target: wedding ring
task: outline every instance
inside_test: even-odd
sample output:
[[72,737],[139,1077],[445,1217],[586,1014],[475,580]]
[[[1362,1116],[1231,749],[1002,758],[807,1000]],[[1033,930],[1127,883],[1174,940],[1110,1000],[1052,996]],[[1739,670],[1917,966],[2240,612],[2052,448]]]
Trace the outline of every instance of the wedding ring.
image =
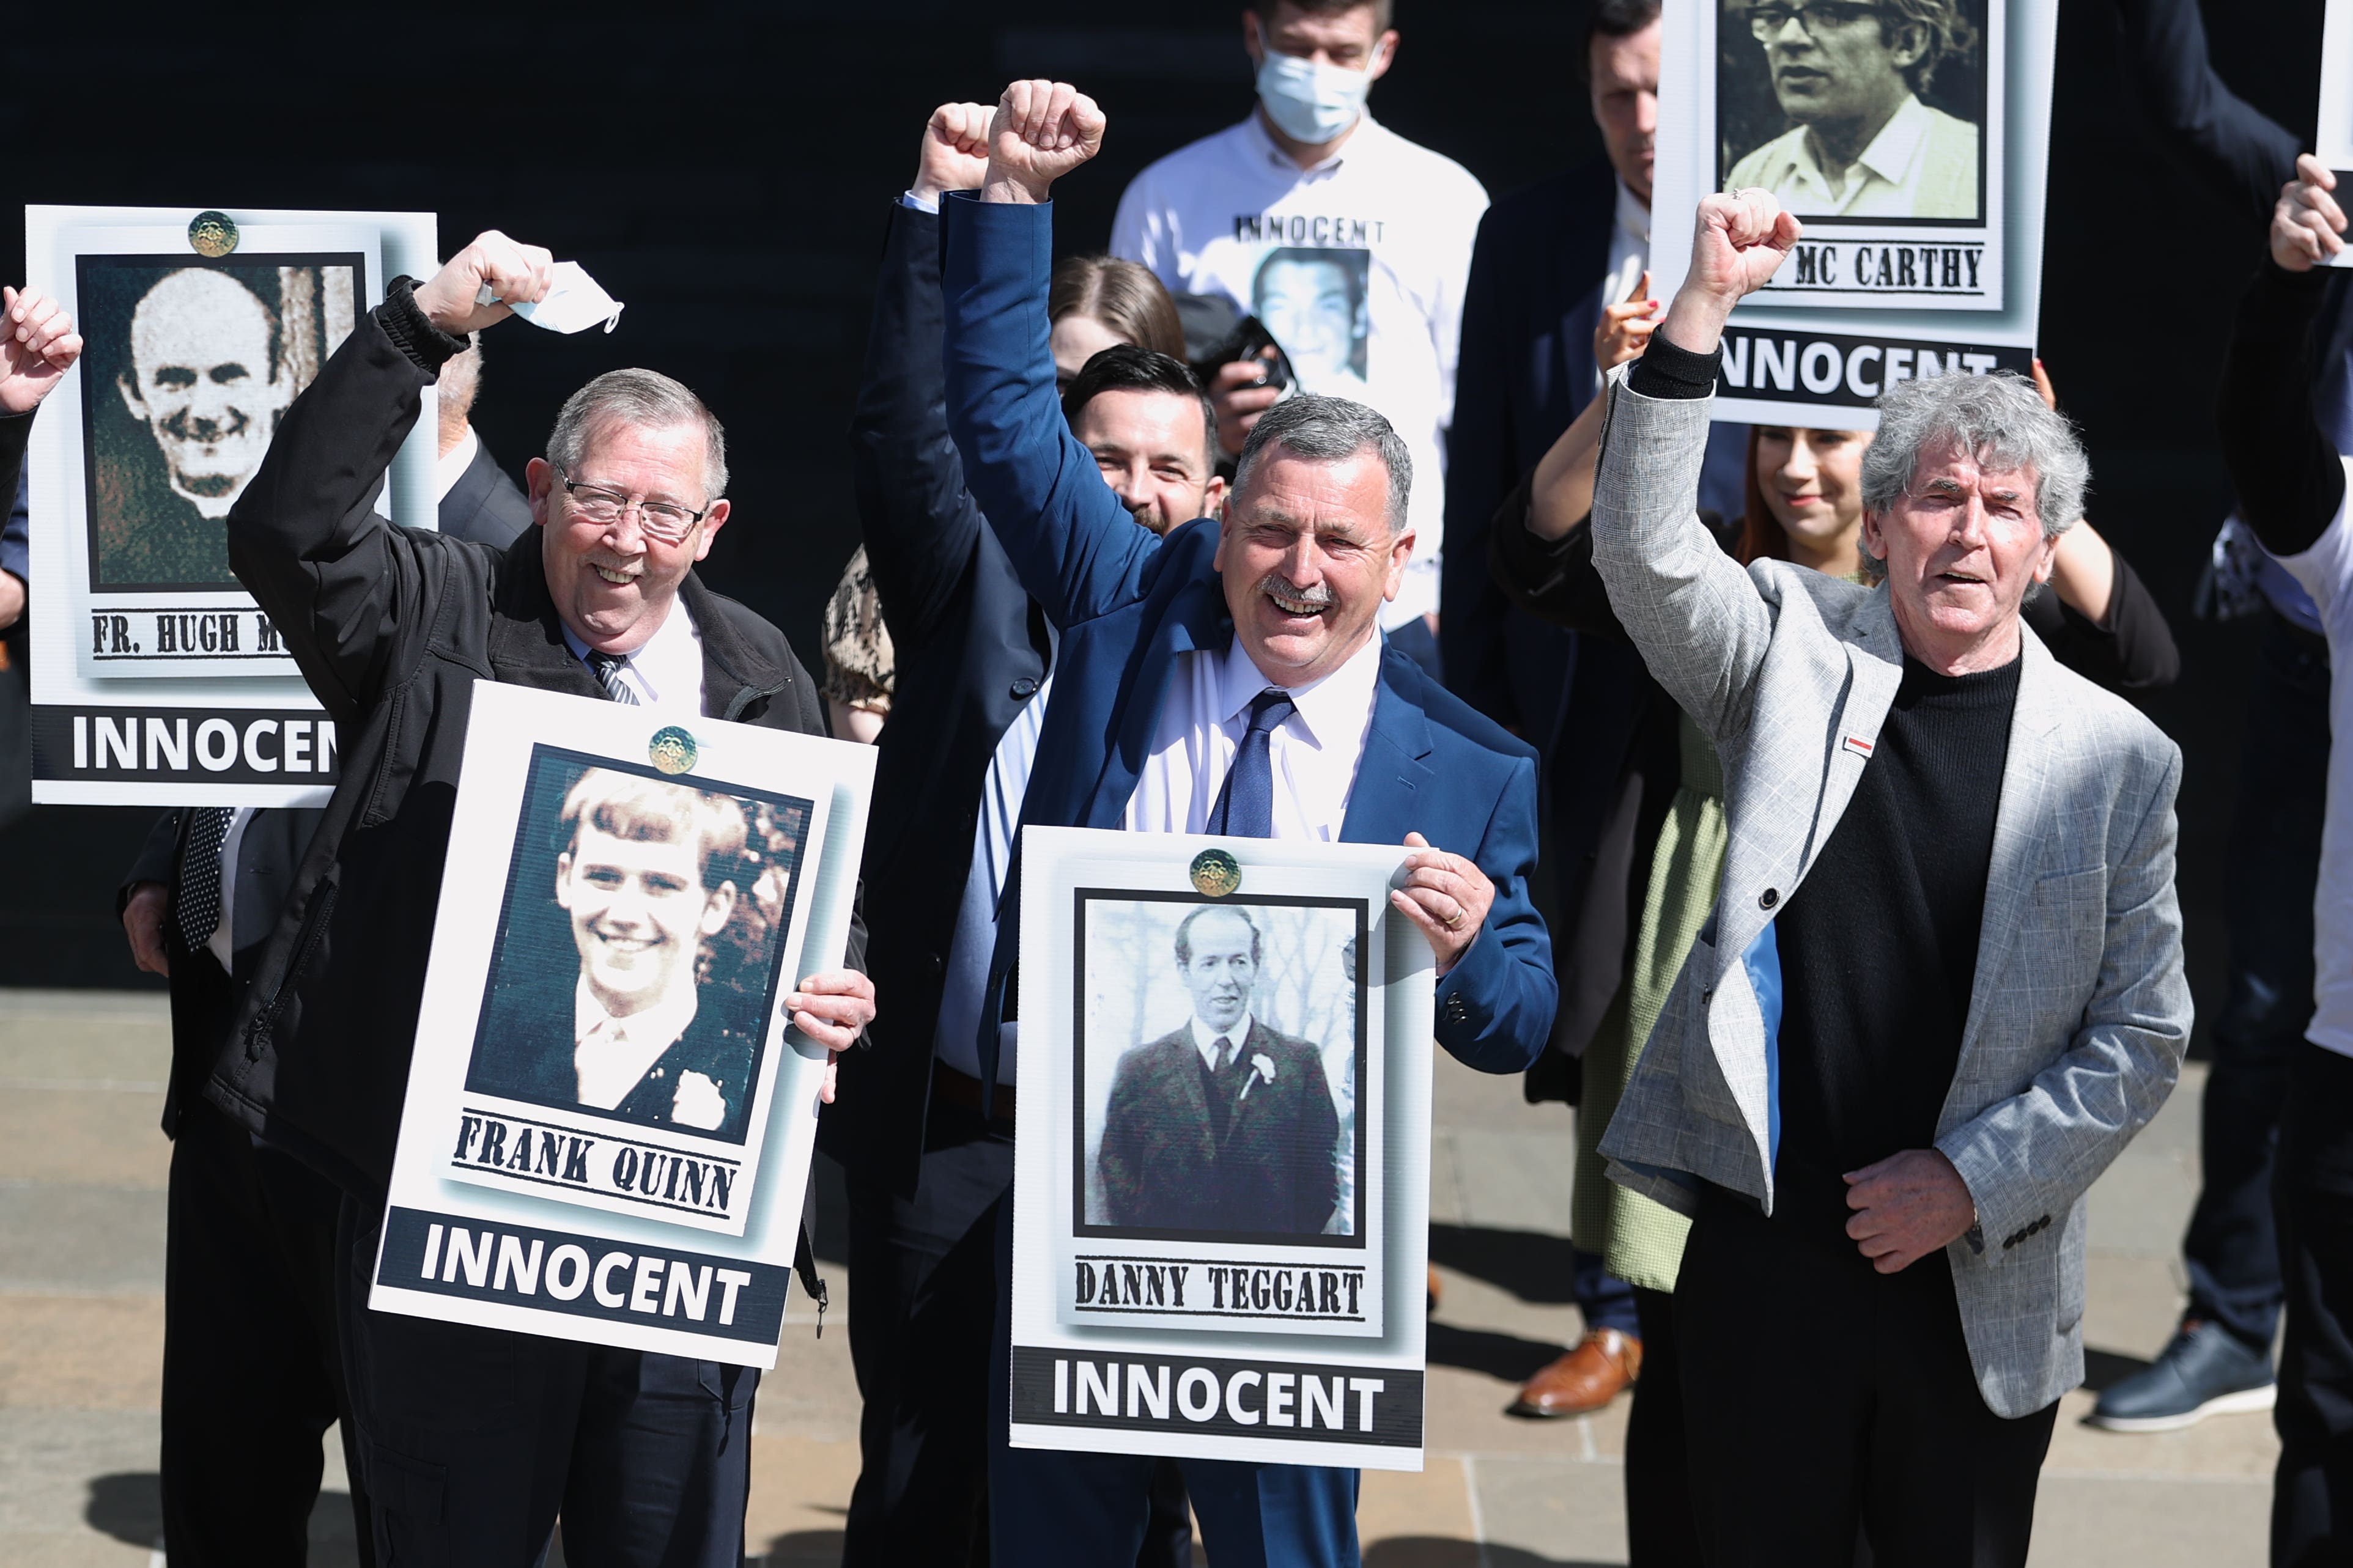
[[1456,910],[1443,922],[1450,931],[1458,931],[1464,920],[1464,911],[1459,905]]

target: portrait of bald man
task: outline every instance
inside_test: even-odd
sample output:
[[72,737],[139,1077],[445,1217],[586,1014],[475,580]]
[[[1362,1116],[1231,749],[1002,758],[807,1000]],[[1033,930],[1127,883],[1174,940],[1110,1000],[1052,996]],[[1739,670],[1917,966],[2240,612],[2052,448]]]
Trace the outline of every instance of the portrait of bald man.
[[225,519],[261,462],[283,413],[353,327],[357,264],[280,265],[266,258],[234,264],[187,264],[147,256],[81,258],[81,299],[94,352],[84,405],[90,451],[92,588],[237,587],[227,561]]

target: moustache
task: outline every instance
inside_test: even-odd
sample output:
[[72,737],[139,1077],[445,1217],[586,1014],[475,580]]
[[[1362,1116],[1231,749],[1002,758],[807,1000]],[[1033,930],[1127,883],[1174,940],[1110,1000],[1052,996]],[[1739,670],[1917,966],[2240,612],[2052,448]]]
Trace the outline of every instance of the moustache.
[[176,439],[207,444],[241,435],[250,426],[251,421],[242,411],[231,409],[227,419],[216,420],[208,418],[193,419],[186,409],[174,411],[161,421],[161,429]]
[[1276,597],[1316,608],[1328,607],[1336,601],[1327,584],[1319,584],[1311,588],[1303,588],[1293,584],[1279,572],[1271,571],[1262,576],[1256,586],[1258,592],[1271,597]]

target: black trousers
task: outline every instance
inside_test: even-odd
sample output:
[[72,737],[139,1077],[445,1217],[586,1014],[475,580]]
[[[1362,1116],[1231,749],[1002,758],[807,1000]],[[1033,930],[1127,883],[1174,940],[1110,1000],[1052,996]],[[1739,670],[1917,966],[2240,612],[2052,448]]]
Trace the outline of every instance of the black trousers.
[[373,1311],[365,1304],[377,1245],[380,1207],[346,1198],[341,1213],[343,1268],[338,1276],[338,1304],[347,1375],[371,1500],[378,1560],[403,1568],[532,1568],[541,1558],[560,1510],[566,1561],[579,1568],[738,1568],[743,1555],[755,1369]]
[[2353,1060],[2306,1042],[2290,1062],[2280,1142],[2275,1212],[2286,1287],[2286,1324],[2274,1420],[2283,1443],[2275,1480],[2272,1542],[2274,1568],[2311,1568],[2353,1561]]
[[[975,1110],[934,1095],[915,1196],[910,1200],[852,1176],[849,1183],[849,1335],[861,1400],[861,1468],[846,1521],[843,1568],[965,1568],[987,1563],[987,1481],[990,1401],[1006,1397],[987,1378],[996,1311],[997,1209],[1012,1181],[1014,1148],[1009,1123],[991,1123]],[[1151,1521],[1138,1568],[1190,1568],[1192,1531],[1182,1476],[1173,1462],[1154,1470]]]
[[2289,1064],[2302,1050],[2314,1006],[2314,908],[2330,743],[2330,669],[2325,642],[2266,612],[2245,725],[2227,894],[2229,963],[2226,999],[2212,1029],[2213,1061],[2200,1109],[2202,1184],[2183,1247],[2190,1289],[2189,1315],[2219,1321],[2249,1344],[2268,1350],[2276,1333],[2284,1294],[2281,1255],[2274,1223],[2274,1147]]
[[1641,1375],[1634,1385],[1626,1439],[1624,1487],[1628,1522],[1630,1568],[1699,1568],[1703,1562],[1693,1508],[1672,1295],[1630,1286],[1643,1351]]
[[[257,1146],[245,1130],[198,1100],[180,1110],[169,1179],[160,1470],[166,1552],[175,1568],[298,1568],[307,1560],[307,1525],[321,1487],[322,1434],[348,1413],[335,1329],[337,1188],[283,1153]],[[343,1435],[364,1563],[375,1563],[353,1425],[345,1419]]]
[[1690,1233],[1673,1300],[1692,1498],[1709,1568],[1819,1568],[1854,1561],[1859,1527],[1878,1561],[1908,1568],[2023,1568],[2040,1471],[2054,1427],[2057,1404],[2012,1421],[1994,1415],[1978,1394],[1946,1258],[1940,1253],[1883,1277],[1841,1235],[1810,1236],[1793,1220],[1771,1221],[1727,1195],[1710,1195]]

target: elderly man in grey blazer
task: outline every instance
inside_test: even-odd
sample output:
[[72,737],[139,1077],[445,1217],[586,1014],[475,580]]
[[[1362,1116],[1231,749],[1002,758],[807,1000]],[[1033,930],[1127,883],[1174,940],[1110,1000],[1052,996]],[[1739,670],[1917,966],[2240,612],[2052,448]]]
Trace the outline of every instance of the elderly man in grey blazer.
[[2131,708],[2057,665],[2018,615],[2079,510],[2089,468],[2072,430],[2016,376],[1936,378],[1892,387],[1863,471],[1864,546],[1884,574],[1869,589],[1769,559],[1738,567],[1694,514],[1723,326],[1735,303],[1773,274],[1799,229],[1761,190],[1704,199],[1690,272],[1645,355],[1611,389],[1592,521],[1596,568],[1652,673],[1712,737],[1725,764],[1729,838],[1719,896],[1601,1145],[1613,1178],[1695,1215],[1674,1303],[1698,1523],[1712,1566],[1845,1563],[1861,1529],[1884,1563],[2023,1564],[2038,1476],[2062,1394],[2081,1380],[2086,1189],[2161,1104],[2175,1081],[2190,1023],[2174,875],[2179,749]]

